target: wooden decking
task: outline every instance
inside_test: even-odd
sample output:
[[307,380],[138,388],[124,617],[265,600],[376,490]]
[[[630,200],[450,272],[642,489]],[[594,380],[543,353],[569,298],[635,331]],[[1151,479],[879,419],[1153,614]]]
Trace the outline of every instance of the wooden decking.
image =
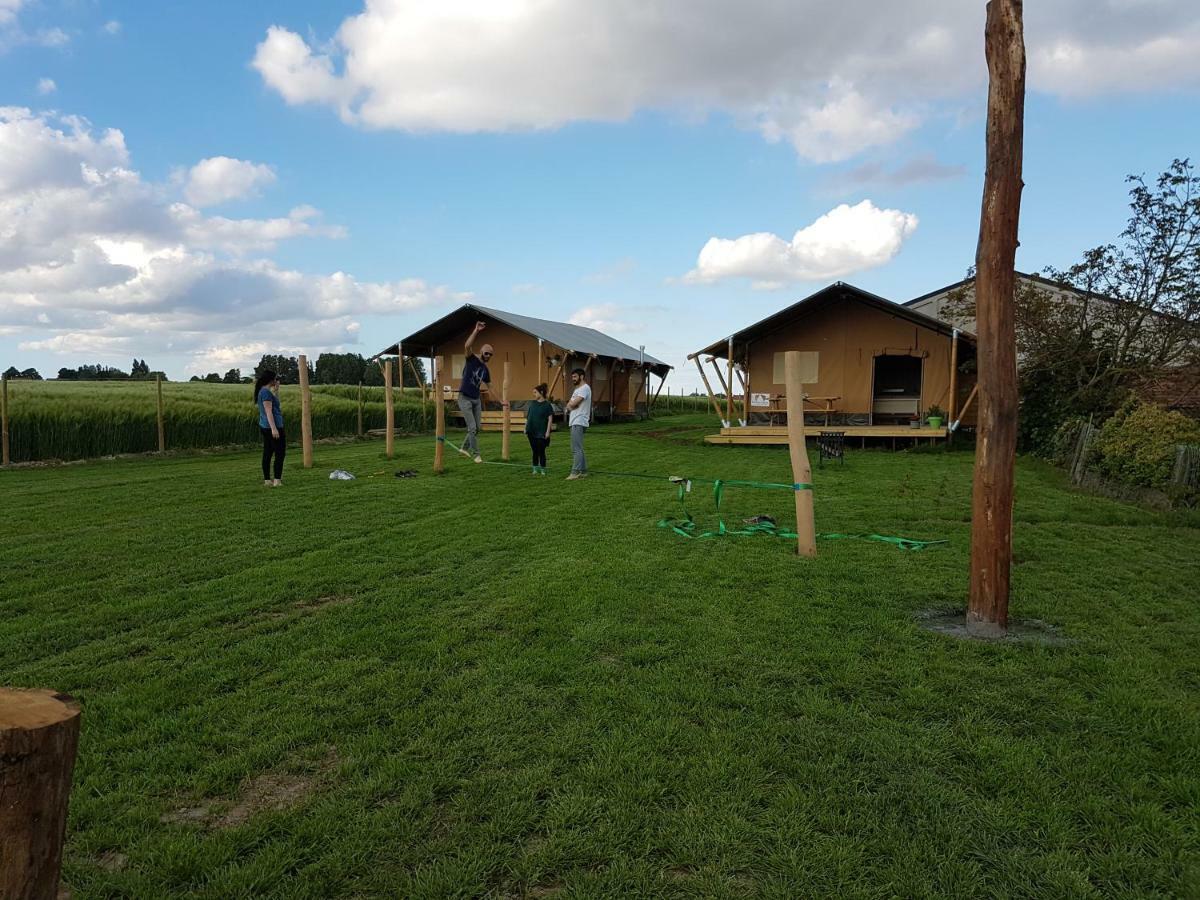
[[[806,436],[815,437],[819,431],[839,431],[845,434],[846,439],[898,439],[936,441],[948,438],[948,428],[933,428],[925,427],[914,429],[908,426],[806,426]],[[705,441],[711,444],[762,445],[786,445],[788,441],[786,426],[743,426],[722,428],[719,434],[705,436]]]

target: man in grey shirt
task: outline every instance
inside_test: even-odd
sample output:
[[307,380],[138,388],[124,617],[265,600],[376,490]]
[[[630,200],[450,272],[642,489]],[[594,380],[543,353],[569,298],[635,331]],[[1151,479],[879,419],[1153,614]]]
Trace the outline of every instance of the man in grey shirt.
[[586,382],[586,374],[583,368],[575,368],[571,374],[572,382],[575,388],[566,407],[568,414],[573,462],[571,472],[566,480],[576,480],[587,476],[587,465],[584,450],[584,437],[590,422],[592,406],[592,390]]

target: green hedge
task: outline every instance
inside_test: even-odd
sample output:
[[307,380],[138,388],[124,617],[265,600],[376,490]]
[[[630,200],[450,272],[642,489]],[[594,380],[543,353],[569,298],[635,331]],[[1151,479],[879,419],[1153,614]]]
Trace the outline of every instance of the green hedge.
[[1101,426],[1093,446],[1093,466],[1108,478],[1128,484],[1164,490],[1168,488],[1179,444],[1200,444],[1200,424],[1184,415],[1153,404],[1129,401]]

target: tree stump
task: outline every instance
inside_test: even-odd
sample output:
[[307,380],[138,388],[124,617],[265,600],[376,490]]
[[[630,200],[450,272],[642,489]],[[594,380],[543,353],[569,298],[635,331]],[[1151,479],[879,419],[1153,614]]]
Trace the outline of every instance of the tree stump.
[[70,696],[51,691],[0,688],[0,898],[7,900],[53,900],[57,897],[72,775],[78,744],[80,725],[80,707]]

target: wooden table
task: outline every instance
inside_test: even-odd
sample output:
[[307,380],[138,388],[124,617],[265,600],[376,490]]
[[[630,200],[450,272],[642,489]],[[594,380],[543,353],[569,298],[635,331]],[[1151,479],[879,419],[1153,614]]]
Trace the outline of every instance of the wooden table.
[[[771,424],[776,424],[776,417],[782,417],[778,423],[783,425],[786,421],[786,395],[771,395],[769,407],[765,410]],[[834,403],[842,398],[838,397],[814,397],[806,393],[803,398],[804,402],[812,404],[820,402],[824,405],[816,411],[825,412],[825,427],[830,426],[830,415],[834,410]],[[760,406],[757,411],[763,411]],[[752,406],[751,411],[755,411]]]

